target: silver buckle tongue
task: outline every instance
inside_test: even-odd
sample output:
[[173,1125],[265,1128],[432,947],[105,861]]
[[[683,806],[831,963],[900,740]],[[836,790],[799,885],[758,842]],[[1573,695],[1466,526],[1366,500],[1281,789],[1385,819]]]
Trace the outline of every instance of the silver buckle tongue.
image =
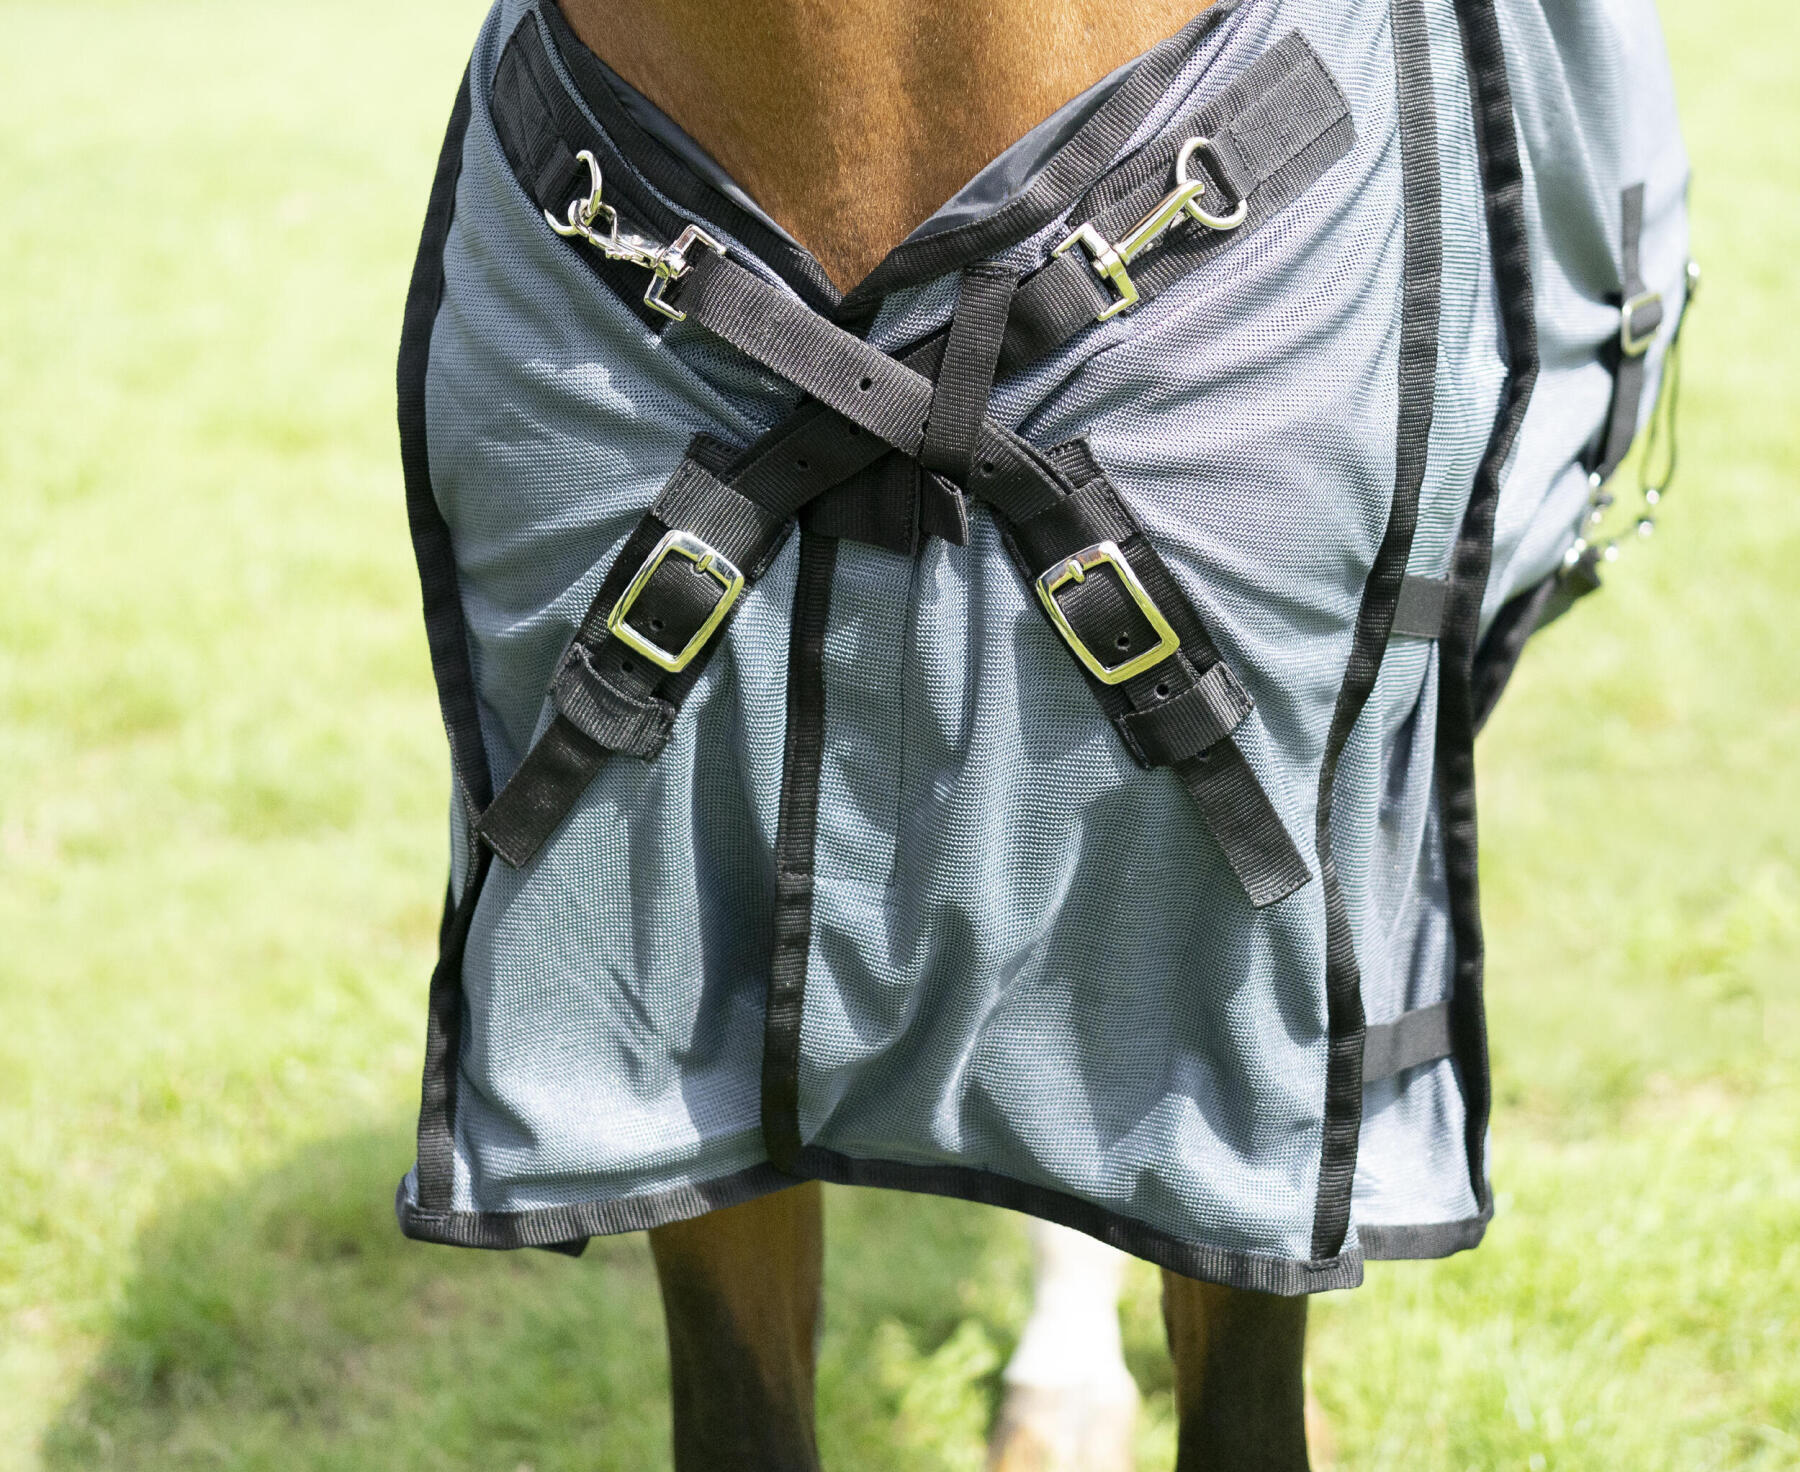
[[1117,299],[1096,314],[1095,321],[1105,321],[1135,305],[1141,297],[1127,269],[1129,263],[1164,234],[1183,215],[1214,231],[1234,230],[1247,216],[1247,201],[1240,199],[1226,215],[1213,215],[1198,203],[1206,191],[1206,180],[1189,175],[1189,164],[1200,151],[1211,147],[1210,138],[1194,137],[1185,142],[1175,163],[1176,185],[1116,243],[1107,241],[1090,222],[1082,224],[1057,246],[1051,256],[1060,257],[1078,243],[1088,255],[1093,269],[1118,292]]
[[616,210],[602,201],[602,171],[596,155],[584,148],[576,157],[588,167],[591,188],[585,198],[578,196],[569,202],[565,220],[559,220],[547,209],[542,212],[547,223],[557,233],[567,238],[581,238],[609,258],[650,270],[654,276],[643,297],[645,305],[674,321],[684,321],[686,314],[665,300],[664,294],[670,282],[680,279],[691,268],[689,254],[697,243],[723,257],[727,251],[721,243],[697,225],[689,223],[673,242],[663,246],[621,228]]

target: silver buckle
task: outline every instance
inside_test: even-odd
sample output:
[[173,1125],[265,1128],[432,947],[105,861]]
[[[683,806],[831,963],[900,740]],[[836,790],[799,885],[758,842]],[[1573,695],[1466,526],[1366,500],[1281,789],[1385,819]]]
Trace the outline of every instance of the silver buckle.
[[[702,539],[684,531],[670,530],[662,536],[606,619],[608,632],[661,668],[678,673],[692,661],[724,619],[746,584],[742,572],[716,549]],[[670,651],[626,622],[628,615],[661,564],[672,554],[690,560],[694,574],[711,576],[720,586],[721,594],[711,613],[679,652]]]
[[1190,176],[1189,165],[1196,154],[1211,147],[1210,139],[1198,136],[1186,140],[1175,162],[1176,185],[1116,243],[1107,241],[1090,221],[1079,226],[1052,251],[1053,258],[1062,256],[1078,243],[1087,254],[1092,267],[1118,294],[1117,299],[1096,314],[1095,321],[1105,321],[1137,304],[1141,296],[1126,267],[1183,215],[1208,228],[1221,231],[1237,228],[1247,215],[1247,201],[1241,199],[1227,215],[1213,215],[1198,204],[1206,189],[1205,179]]
[[1640,335],[1634,331],[1634,322],[1638,313],[1653,306],[1660,308],[1663,296],[1659,291],[1649,290],[1627,299],[1621,308],[1620,349],[1626,357],[1641,357],[1650,347],[1661,324],[1661,314],[1659,310],[1656,323],[1646,332]]
[[[1035,583],[1037,593],[1052,621],[1083,666],[1097,679],[1108,685],[1122,683],[1162,662],[1179,649],[1179,636],[1156,605],[1114,541],[1096,542],[1040,574]],[[1056,594],[1069,583],[1083,583],[1091,571],[1110,565],[1159,640],[1153,648],[1115,665],[1107,665],[1083,641],[1061,609]]]
[[[622,229],[615,209],[602,201],[602,171],[596,155],[584,148],[576,157],[588,167],[590,184],[588,196],[571,199],[564,221],[544,210],[544,219],[556,233],[568,238],[581,238],[610,258],[650,270],[654,274],[643,298],[645,305],[674,321],[684,321],[686,314],[664,300],[664,294],[670,282],[680,279],[692,266],[687,255],[697,243],[724,257],[725,246],[697,225],[688,224],[674,241],[664,246]],[[602,221],[606,229],[595,228]]]

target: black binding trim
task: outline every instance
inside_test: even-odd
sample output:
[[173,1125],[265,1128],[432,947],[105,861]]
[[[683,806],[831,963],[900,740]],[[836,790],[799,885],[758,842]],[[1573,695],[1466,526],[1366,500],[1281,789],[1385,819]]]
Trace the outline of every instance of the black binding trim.
[[499,1250],[543,1248],[577,1254],[588,1237],[646,1230],[742,1203],[795,1185],[795,1179],[766,1164],[759,1164],[718,1179],[627,1198],[512,1211],[479,1212],[431,1209],[407,1201],[403,1182],[396,1200],[396,1211],[403,1234],[412,1239],[468,1248]]
[[1492,0],[1458,0],[1458,14],[1470,80],[1507,369],[1497,420],[1475,476],[1474,487],[1453,554],[1452,588],[1440,645],[1439,713],[1435,760],[1455,955],[1451,1024],[1465,1102],[1465,1139],[1472,1189],[1484,1222],[1493,1206],[1485,1168],[1485,1141],[1491,1098],[1483,998],[1484,948],[1480,911],[1474,755],[1476,720],[1473,685],[1481,609],[1491,562],[1494,525],[1504,466],[1531,398],[1539,367],[1532,280],[1524,204],[1524,182],[1501,33]]
[[1337,1253],[1348,1231],[1362,1113],[1364,1017],[1354,935],[1335,865],[1332,828],[1334,790],[1340,755],[1373,689],[1389,639],[1411,551],[1434,411],[1442,254],[1439,170],[1430,44],[1421,0],[1394,0],[1391,8],[1402,174],[1404,232],[1395,485],[1387,527],[1364,588],[1354,639],[1321,766],[1317,800],[1316,850],[1324,887],[1326,930],[1325,982],[1328,1042],[1319,1190],[1315,1212],[1313,1251],[1319,1258]]
[[953,1197],[1018,1211],[1071,1228],[1183,1276],[1258,1292],[1292,1296],[1358,1286],[1363,1279],[1363,1254],[1354,1248],[1325,1259],[1290,1259],[1183,1240],[1140,1221],[1064,1193],[972,1167],[858,1158],[810,1145],[800,1152],[798,1165],[801,1175],[834,1183],[877,1187]]
[[[465,71],[440,152],[405,307],[397,371],[398,422],[408,519],[420,577],[427,637],[444,726],[449,739],[453,774],[468,824],[488,802],[491,788],[450,533],[432,489],[426,439],[425,384],[431,336],[444,291],[444,249],[453,216],[471,102],[471,79]],[[461,896],[447,893],[436,962],[430,984],[418,1138],[417,1190],[422,1208],[448,1208],[453,1176],[453,1124],[462,1014],[461,963],[468,930],[489,865],[486,853],[471,843],[469,870]]]
[[502,1212],[426,1211],[406,1201],[403,1187],[395,1204],[404,1233],[414,1239],[470,1248],[504,1250],[539,1247],[572,1252],[585,1237],[651,1229],[770,1194],[806,1179],[947,1196],[1024,1212],[1077,1230],[1185,1276],[1247,1290],[1290,1296],[1355,1287],[1362,1281],[1364,1254],[1352,1250],[1328,1261],[1289,1259],[1182,1240],[1142,1222],[1057,1191],[973,1168],[854,1158],[816,1147],[805,1147],[796,1159],[794,1175],[760,1164],[715,1180],[617,1200]]
[[1358,1224],[1358,1237],[1366,1260],[1426,1260],[1446,1257],[1479,1245],[1493,1216],[1493,1209],[1490,1202],[1474,1217],[1453,1222],[1407,1225]]

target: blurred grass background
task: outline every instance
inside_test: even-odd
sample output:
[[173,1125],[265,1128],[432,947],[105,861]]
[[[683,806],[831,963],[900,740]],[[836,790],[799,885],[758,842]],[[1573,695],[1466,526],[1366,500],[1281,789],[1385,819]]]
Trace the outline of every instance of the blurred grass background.
[[[641,1238],[596,1243],[585,1260],[459,1253],[402,1242],[388,1201],[407,1163],[443,852],[444,764],[402,511],[390,378],[404,287],[441,131],[482,5],[6,0],[0,68],[0,704],[0,1468],[649,1469],[667,1465],[660,1316]],[[1772,0],[1674,0],[1665,8],[1695,162],[1696,247],[1709,279],[1690,332],[1683,474],[1657,538],[1533,650],[1482,746],[1500,1216],[1481,1252],[1437,1265],[1373,1265],[1363,1291],[1316,1301],[1312,1375],[1344,1469],[1800,1468],[1800,635],[1800,374],[1795,11]],[[833,1192],[821,1435],[834,1469],[976,1469],[1003,1362],[1025,1312],[1026,1258],[1017,1219],[955,1202]],[[1125,1310],[1129,1356],[1147,1395],[1142,1466],[1168,1467],[1174,1439],[1153,1272],[1136,1267]]]

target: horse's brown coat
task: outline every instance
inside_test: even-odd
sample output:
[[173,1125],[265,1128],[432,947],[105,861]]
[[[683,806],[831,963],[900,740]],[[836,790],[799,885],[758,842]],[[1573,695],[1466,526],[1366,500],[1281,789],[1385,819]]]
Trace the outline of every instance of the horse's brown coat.
[[1057,0],[734,0],[561,0],[568,20],[585,43],[680,124],[776,219],[816,255],[835,284],[848,288],[990,160],[1063,102],[1177,29],[1212,0]]

